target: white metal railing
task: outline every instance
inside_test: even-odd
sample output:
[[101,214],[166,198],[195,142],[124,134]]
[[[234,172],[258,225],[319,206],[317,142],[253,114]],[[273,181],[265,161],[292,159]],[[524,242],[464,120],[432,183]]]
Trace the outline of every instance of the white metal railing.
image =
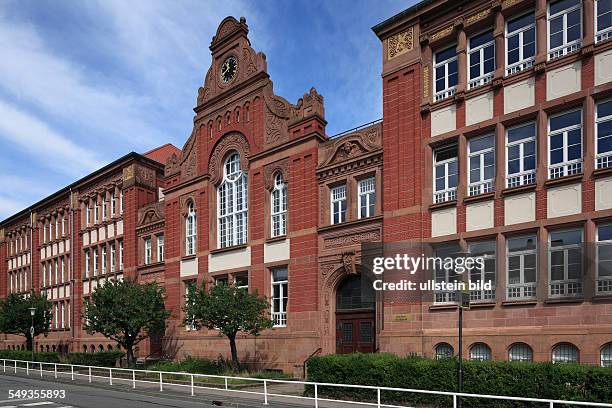
[[516,174],[508,175],[506,181],[508,188],[516,187],[535,183],[535,170],[531,170]]
[[483,182],[470,184],[468,187],[468,194],[469,196],[473,196],[481,194],[489,193],[493,191],[493,182],[492,180],[488,180]]
[[597,281],[597,291],[600,292],[612,292],[612,278],[599,278]]
[[493,73],[490,73],[474,79],[469,81],[468,84],[468,90],[469,90],[491,83],[493,79]]
[[612,27],[611,27],[596,34],[595,39],[595,43],[597,44],[601,42],[605,41],[610,38],[612,38]]
[[596,157],[596,169],[600,169],[605,168],[612,166],[612,153],[604,153],[597,156]]
[[[368,406],[401,408],[403,406],[384,404],[381,394],[385,391],[446,396],[453,399],[453,408],[457,408],[460,399],[475,398],[509,401],[536,402],[546,404],[551,408],[557,405],[568,405],[612,408],[612,404],[591,402],[571,401],[464,393],[401,388],[346,384],[322,383],[303,381],[268,379],[214,375],[196,374],[181,372],[172,372],[118,368],[75,365],[57,363],[35,362],[20,360],[2,359],[2,369],[4,374],[16,373],[25,371],[27,375],[38,375],[48,374],[57,380],[60,376],[69,377],[73,381],[80,377],[86,377],[90,384],[94,378],[107,380],[110,387],[122,381],[131,385],[134,390],[137,383],[152,384],[159,388],[160,393],[164,391],[164,386],[176,386],[190,389],[191,397],[195,395],[195,389],[203,389],[257,395],[263,396],[263,405],[269,405],[270,397],[304,400],[310,400],[314,403],[314,407],[318,408],[320,402],[333,402]],[[365,401],[343,400],[320,397],[319,392],[321,387],[359,389],[372,390],[372,394],[376,393],[376,401]],[[293,384],[311,387],[313,392],[313,396],[284,394],[269,391],[269,386],[273,384]],[[264,387],[262,391],[229,388],[231,380],[240,380],[260,384]],[[218,380],[217,387],[196,384],[203,379],[213,379]],[[183,383],[170,382],[171,377],[182,376],[190,380]],[[137,379],[137,374],[147,376],[146,379]]]
[[536,294],[536,283],[526,283],[524,284],[509,284],[507,287],[507,295],[508,299],[516,300],[527,299],[531,299],[535,298]]
[[550,282],[550,296],[580,296],[582,293],[582,282],[579,280],[566,280],[562,281],[556,281]]
[[434,204],[457,200],[456,199],[456,187],[455,187],[444,190],[435,192],[434,195]]
[[549,166],[549,179],[554,179],[558,178],[582,173],[582,158],[577,160],[563,163],[552,166]]
[[564,45],[555,49],[548,51],[548,61],[553,60],[564,56],[578,51],[581,47],[581,41],[579,40],[572,43]]
[[452,87],[436,93],[434,96],[434,101],[436,102],[445,99],[454,95],[455,95],[456,91],[456,87]]
[[509,76],[522,71],[526,70],[530,68],[534,65],[535,59],[534,57],[527,59],[516,63],[511,65],[506,68],[506,76]]

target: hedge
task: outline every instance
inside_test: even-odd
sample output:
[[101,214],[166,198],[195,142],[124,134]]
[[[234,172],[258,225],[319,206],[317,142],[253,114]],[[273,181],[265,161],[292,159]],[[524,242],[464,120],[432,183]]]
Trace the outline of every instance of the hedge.
[[120,351],[112,351],[110,352],[82,353],[69,353],[66,357],[67,364],[104,367],[116,367],[117,361],[125,354]]
[[[535,362],[463,361],[463,392],[467,393],[597,402],[612,402],[612,369],[586,365],[541,363]],[[308,363],[308,381],[328,383],[351,384],[444,391],[457,391],[457,363],[456,359],[434,360],[415,357],[399,357],[388,353],[333,355],[312,358]],[[452,406],[452,398],[426,394],[391,392],[381,392],[383,403],[429,404],[437,407]],[[350,399],[358,401],[376,401],[376,392],[372,390],[352,388],[319,387],[319,396]],[[526,403],[469,398],[463,400],[472,408],[499,408],[542,407],[541,403]],[[305,393],[312,395],[311,387]]]
[[[0,359],[23,360],[32,361],[32,352],[30,351],[4,350],[0,350]],[[59,363],[60,361],[59,354],[56,352],[34,352],[34,361],[52,363]]]
[[146,368],[149,370],[175,372],[182,372],[198,374],[205,374],[212,375],[219,374],[223,371],[224,367],[221,361],[215,361],[203,358],[188,357],[179,362],[163,361],[158,362]]

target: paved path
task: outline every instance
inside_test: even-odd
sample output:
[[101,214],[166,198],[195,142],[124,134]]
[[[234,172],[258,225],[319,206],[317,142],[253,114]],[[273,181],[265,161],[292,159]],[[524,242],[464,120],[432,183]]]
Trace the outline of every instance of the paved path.
[[[163,392],[159,392],[159,385],[154,383],[147,384],[137,383],[134,391],[131,381],[113,380],[113,386],[108,385],[108,379],[94,378],[90,384],[86,375],[71,382],[69,373],[54,380],[53,373],[43,373],[42,379],[36,371],[31,371],[29,377],[19,369],[17,375],[12,372],[3,373],[0,366],[0,408],[138,408],[143,407],[170,408],[187,408],[220,406],[242,408],[262,407],[281,408],[299,408],[314,407],[314,401],[283,397],[269,397],[269,405],[263,405],[264,396],[222,390],[196,389],[192,398],[189,387],[171,385],[164,383]],[[66,399],[31,399],[23,400],[9,399],[9,390],[65,390]],[[301,395],[301,388],[291,384],[277,384],[268,386],[268,392],[288,395]],[[319,408],[338,408],[359,407],[360,405],[345,403],[319,402]],[[241,390],[262,392],[262,388],[255,387]]]

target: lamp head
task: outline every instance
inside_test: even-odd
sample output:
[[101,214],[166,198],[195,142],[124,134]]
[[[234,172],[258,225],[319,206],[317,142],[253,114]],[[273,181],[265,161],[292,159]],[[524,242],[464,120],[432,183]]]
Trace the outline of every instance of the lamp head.
[[29,308],[31,316],[34,316],[35,314],[36,308],[32,307],[30,308]]

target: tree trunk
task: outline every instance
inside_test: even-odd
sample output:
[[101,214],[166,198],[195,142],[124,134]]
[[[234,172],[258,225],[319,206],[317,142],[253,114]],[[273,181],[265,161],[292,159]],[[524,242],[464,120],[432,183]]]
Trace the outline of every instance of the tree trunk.
[[240,367],[240,364],[238,358],[236,343],[235,335],[231,336],[228,336],[230,343],[232,361],[232,365],[234,372],[238,372]]
[[133,345],[131,344],[129,344],[125,346],[127,353],[127,363],[129,368],[135,368],[135,363],[133,351]]

